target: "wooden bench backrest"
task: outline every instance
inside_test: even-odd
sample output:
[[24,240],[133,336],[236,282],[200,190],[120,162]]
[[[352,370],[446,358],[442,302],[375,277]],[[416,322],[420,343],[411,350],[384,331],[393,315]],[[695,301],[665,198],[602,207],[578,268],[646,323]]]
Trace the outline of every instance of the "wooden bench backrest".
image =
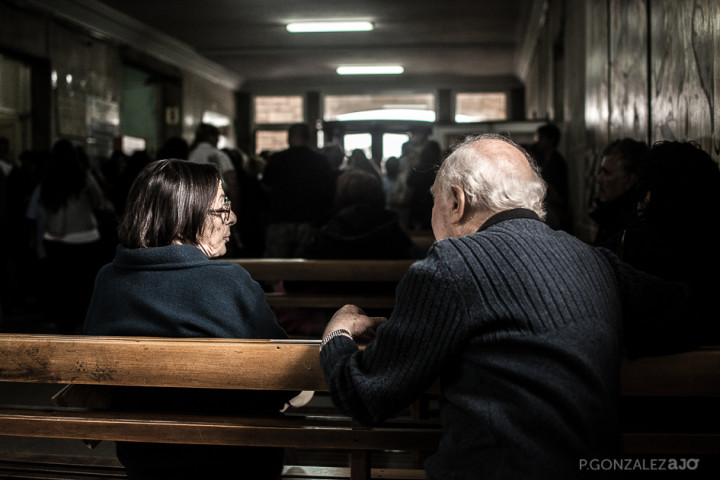
[[[174,339],[170,338],[110,337],[14,334],[0,334],[0,381],[92,384],[262,390],[327,390],[318,360],[319,341],[307,340]],[[621,394],[625,396],[706,396],[720,397],[720,347],[705,347],[673,355],[643,358],[622,363]]]
[[0,334],[0,381],[70,384],[89,384],[261,390],[303,390],[326,391],[318,359],[320,341],[149,338],[6,334]]
[[720,397],[720,346],[705,346],[692,351],[669,355],[639,358],[635,360],[625,360],[622,367],[621,384],[621,393],[625,396],[664,396],[675,397],[679,396],[698,397]]
[[414,260],[322,260],[300,259],[223,259],[237,263],[244,267],[256,281],[322,281],[345,282],[398,282],[405,274]]

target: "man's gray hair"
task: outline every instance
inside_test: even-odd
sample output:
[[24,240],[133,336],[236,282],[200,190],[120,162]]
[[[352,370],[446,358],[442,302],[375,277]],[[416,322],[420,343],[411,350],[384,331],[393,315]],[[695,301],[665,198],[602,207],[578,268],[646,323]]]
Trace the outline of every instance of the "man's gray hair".
[[[546,184],[540,175],[536,162],[524,149],[506,137],[494,134],[484,134],[466,138],[462,143],[458,145],[443,163],[437,173],[436,184],[445,195],[453,185],[458,185],[463,189],[468,206],[475,211],[485,211],[495,213],[515,208],[525,208],[534,211],[541,219],[545,219],[546,214],[544,203],[546,192]],[[484,140],[500,140],[514,146],[527,160],[531,170],[503,167],[503,158],[484,156],[478,153],[476,142]]]

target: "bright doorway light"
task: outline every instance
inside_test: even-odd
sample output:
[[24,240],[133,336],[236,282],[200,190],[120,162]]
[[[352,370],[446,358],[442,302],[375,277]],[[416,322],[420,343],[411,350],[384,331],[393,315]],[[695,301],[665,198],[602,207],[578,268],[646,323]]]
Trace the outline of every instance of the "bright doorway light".
[[204,111],[202,117],[202,122],[204,123],[213,125],[220,130],[220,136],[218,140],[217,148],[221,149],[230,146],[230,139],[228,138],[230,133],[230,126],[232,121],[230,117],[221,113],[210,111]]
[[345,154],[349,157],[355,149],[360,149],[365,153],[366,157],[371,158],[372,142],[372,135],[369,133],[355,133],[351,134],[345,134],[343,138],[344,148]]
[[376,110],[371,110],[347,113],[337,115],[337,120],[342,121],[375,120],[404,120],[419,121],[434,122],[436,118],[435,112],[430,110],[408,109],[380,109]]
[[387,160],[390,156],[399,157],[402,155],[402,146],[409,141],[409,134],[385,133],[383,135],[383,160]]
[[310,33],[333,32],[346,32],[369,31],[373,30],[373,23],[366,21],[316,21],[312,22],[293,22],[286,25],[287,31],[293,33]]
[[404,73],[404,67],[400,65],[354,65],[356,66],[347,65],[337,67],[336,72],[340,75],[366,75],[389,74],[400,74]]

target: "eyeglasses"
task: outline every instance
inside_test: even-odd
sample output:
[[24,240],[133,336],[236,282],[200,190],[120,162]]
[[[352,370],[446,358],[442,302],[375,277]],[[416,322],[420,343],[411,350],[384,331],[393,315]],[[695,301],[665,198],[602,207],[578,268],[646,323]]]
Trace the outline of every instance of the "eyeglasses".
[[219,215],[224,223],[229,223],[231,214],[231,202],[227,196],[224,196],[223,200],[223,204],[221,209],[209,209],[210,213],[214,214]]

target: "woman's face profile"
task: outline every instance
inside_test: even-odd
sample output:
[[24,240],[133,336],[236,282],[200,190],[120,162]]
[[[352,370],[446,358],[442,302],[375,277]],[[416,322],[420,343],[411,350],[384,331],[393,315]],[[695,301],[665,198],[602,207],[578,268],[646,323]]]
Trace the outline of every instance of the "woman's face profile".
[[202,234],[198,239],[198,247],[210,258],[218,257],[223,255],[227,252],[226,243],[230,240],[231,232],[230,227],[236,223],[237,218],[230,208],[229,203],[221,184],[219,186],[214,201],[208,208],[208,212]]

